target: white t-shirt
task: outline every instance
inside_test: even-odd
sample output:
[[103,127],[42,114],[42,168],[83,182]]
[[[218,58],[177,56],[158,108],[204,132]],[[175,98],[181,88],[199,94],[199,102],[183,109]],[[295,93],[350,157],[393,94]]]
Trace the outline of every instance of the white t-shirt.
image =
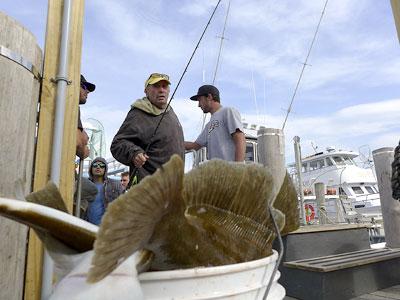
[[235,161],[235,145],[231,134],[235,132],[238,129],[243,132],[243,126],[241,120],[240,114],[236,109],[228,107],[222,107],[211,116],[211,118],[195,142],[203,147],[207,147],[207,159],[212,159],[217,158],[229,161]]

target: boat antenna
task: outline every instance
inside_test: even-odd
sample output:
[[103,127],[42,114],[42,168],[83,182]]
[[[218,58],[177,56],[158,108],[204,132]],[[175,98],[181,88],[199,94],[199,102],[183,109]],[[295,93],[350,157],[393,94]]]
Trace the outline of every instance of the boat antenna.
[[254,70],[253,68],[251,73],[252,77],[252,89],[254,101],[256,110],[257,119],[259,122],[259,111],[257,97],[255,85],[254,74]]
[[[219,5],[222,0],[218,0],[218,1],[205,27],[192,53],[189,60],[186,65],[184,70],[175,88],[169,101],[168,102],[166,107],[162,114],[160,119],[155,129],[145,150],[147,153],[149,149],[157,132],[158,129],[164,117],[170,106],[171,101],[172,101],[177,90],[183,78],[186,73],[189,66],[197,50],[202,39],[212,20]],[[127,188],[128,189],[130,188],[134,180],[134,179],[137,174],[138,169],[136,166],[135,168],[131,175]]]
[[266,81],[264,77],[263,88],[263,97],[264,95],[263,104],[263,108],[264,124],[266,124]]
[[288,117],[292,109],[292,106],[301,80],[306,66],[308,65],[307,63],[317,35],[321,23],[328,3],[328,0],[326,0],[316,29],[307,55],[304,63],[298,80],[292,97],[289,107],[287,111],[285,119],[283,123],[282,130],[283,131],[285,127]]
[[223,30],[221,36],[219,37],[220,39],[219,51],[218,53],[217,60],[214,73],[213,80],[212,82],[214,83],[215,82],[218,69],[219,65],[220,58],[222,51],[223,42],[225,39],[225,33],[228,17],[230,9],[230,5],[231,1],[229,1],[224,23]]
[[[217,58],[217,60],[214,72],[212,83],[214,85],[216,79],[217,73],[219,66],[220,58],[222,51],[223,42],[225,39],[225,33],[228,17],[230,9],[230,5],[231,1],[229,0],[228,5],[227,12],[225,18],[223,29],[221,36],[219,36],[220,40],[219,50]],[[207,114],[205,112],[203,115],[202,130],[204,129],[206,117]]]

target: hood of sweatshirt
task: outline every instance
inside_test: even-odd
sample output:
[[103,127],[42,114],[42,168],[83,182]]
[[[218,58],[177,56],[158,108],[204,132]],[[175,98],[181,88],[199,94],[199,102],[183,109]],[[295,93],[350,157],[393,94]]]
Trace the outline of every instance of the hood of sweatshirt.
[[[136,108],[141,110],[152,115],[156,116],[161,115],[164,111],[166,109],[161,109],[152,104],[148,98],[146,97],[142,97],[144,98],[138,99],[131,105],[132,108]],[[169,105],[167,110],[168,112],[171,108]]]

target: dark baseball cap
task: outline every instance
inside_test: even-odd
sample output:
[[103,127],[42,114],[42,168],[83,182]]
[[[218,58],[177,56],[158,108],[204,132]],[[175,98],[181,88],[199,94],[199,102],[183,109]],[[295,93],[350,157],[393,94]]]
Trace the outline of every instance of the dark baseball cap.
[[192,99],[190,100],[197,101],[199,96],[205,96],[209,94],[211,94],[217,98],[218,100],[219,98],[219,91],[215,86],[211,85],[202,85],[198,90],[197,94],[189,98]]
[[86,86],[86,87],[89,92],[93,92],[94,91],[96,87],[95,84],[88,82],[83,75],[81,75],[80,80],[81,86],[82,84]]

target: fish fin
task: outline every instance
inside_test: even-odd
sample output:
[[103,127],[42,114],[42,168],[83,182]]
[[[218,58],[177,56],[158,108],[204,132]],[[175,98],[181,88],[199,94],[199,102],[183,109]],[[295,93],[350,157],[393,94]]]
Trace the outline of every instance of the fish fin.
[[229,162],[221,160],[211,160],[186,174],[184,180],[183,198],[188,206],[200,206],[207,205],[228,211],[244,217],[248,217],[261,224],[267,224],[269,219],[269,213],[267,207],[267,203],[273,201],[271,193],[273,183],[271,174],[266,168],[259,164],[244,164]]
[[31,227],[35,230],[47,249],[54,252],[67,254],[86,251],[92,249],[98,227],[85,221],[68,214],[52,208],[37,204],[19,200],[0,198],[0,215]]
[[[253,260],[268,256],[272,253],[272,242],[276,235],[274,230],[257,222],[250,218],[239,215],[229,211],[210,206],[201,205],[203,206],[194,206],[188,207],[185,213],[188,223],[197,228],[199,232],[204,232],[204,239],[209,241],[206,248],[201,250],[208,263],[212,265],[219,265],[231,263],[235,263]],[[207,253],[218,253],[218,255],[212,255],[206,258]]]
[[288,234],[288,233],[298,229],[300,225],[299,220],[298,200],[297,193],[292,180],[287,172],[280,190],[277,196],[273,205],[275,209],[276,209],[284,213],[285,217],[285,226],[281,230],[281,234],[284,235]]
[[68,214],[68,210],[64,201],[57,187],[53,182],[49,181],[44,188],[30,194],[24,198],[29,202],[38,204],[53,208],[59,210]]
[[[169,210],[174,209],[183,209],[183,202],[181,196],[183,180],[183,160],[177,155],[173,155],[170,160],[154,173],[153,175],[145,177],[138,185],[134,185],[127,193],[123,194],[109,205],[101,223],[96,241],[94,246],[95,252],[92,262],[92,266],[88,275],[87,281],[93,283],[99,281],[111,272],[126,259],[136,251],[145,247],[152,235],[156,225]],[[182,207],[173,207],[174,203],[181,203]]]

